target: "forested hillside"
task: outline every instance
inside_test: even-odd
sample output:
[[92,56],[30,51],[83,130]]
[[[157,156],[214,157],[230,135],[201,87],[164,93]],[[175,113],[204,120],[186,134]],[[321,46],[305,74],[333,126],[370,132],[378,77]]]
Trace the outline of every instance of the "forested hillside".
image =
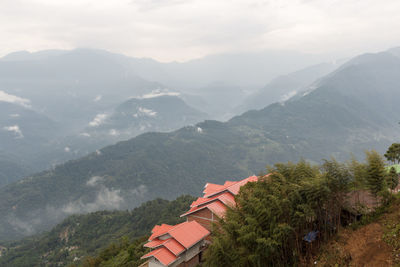
[[49,232],[27,238],[17,242],[0,243],[0,246],[7,246],[7,251],[0,258],[0,266],[42,266],[46,265],[55,266],[66,266],[72,263],[78,263],[83,261],[87,257],[96,255],[113,244],[117,245],[121,242],[130,242],[136,239],[149,234],[153,226],[161,223],[176,224],[184,220],[178,216],[184,212],[195,198],[190,196],[182,196],[173,201],[158,199],[143,203],[141,206],[130,211],[100,211],[83,215],[73,215],[69,217],[55,227]]
[[244,177],[262,171],[266,164],[296,160],[301,157],[314,163],[334,155],[339,161],[350,157],[351,153],[359,157],[367,147],[383,152],[393,140],[399,139],[398,122],[400,92],[397,87],[400,82],[400,58],[389,53],[380,53],[361,56],[349,62],[337,71],[319,82],[319,87],[296,98],[282,103],[273,104],[259,111],[249,111],[226,122],[207,121],[169,133],[148,133],[103,149],[86,157],[60,165],[52,170],[37,174],[18,183],[0,189],[0,213],[4,215],[0,220],[0,239],[11,239],[48,229],[68,215],[77,212],[87,212],[103,209],[123,209],[138,205],[144,201],[160,197],[171,199],[183,193],[197,194],[206,182],[217,182]]
[[[386,170],[383,158],[375,151],[366,151],[366,162],[358,162],[354,159],[346,163],[340,163],[334,160],[325,160],[321,166],[313,166],[303,161],[296,163],[279,163],[268,168],[269,176],[261,177],[258,182],[249,183],[242,187],[236,199],[236,207],[228,210],[224,219],[220,221],[220,226],[213,229],[213,241],[206,253],[206,261],[204,265],[208,267],[223,266],[305,266],[316,265],[320,247],[333,240],[343,231],[343,227],[351,226],[355,228],[361,225],[367,224],[387,211],[392,203],[399,204],[398,197],[390,190],[397,187],[399,180],[399,175],[395,172],[393,180],[391,173]],[[325,259],[329,259],[325,266],[393,266],[382,263],[392,259],[390,254],[384,259],[363,261],[367,264],[348,265],[352,258],[335,258],[336,248],[332,247],[326,251]],[[386,235],[387,243],[397,250],[399,237],[395,237],[398,231],[395,226],[389,225],[395,235]],[[363,254],[364,249],[360,246],[353,255],[358,258],[357,253]],[[381,245],[386,245],[382,242],[374,249],[385,250]],[[352,195],[359,195],[353,202]],[[377,241],[369,239],[369,244]]]
[[[258,181],[249,183],[242,187],[235,199],[239,205],[227,211],[226,217],[219,221],[220,227],[215,227],[212,232],[213,240],[206,253],[204,266],[308,266],[312,264],[320,266],[352,266],[361,262],[370,263],[374,266],[388,266],[400,260],[395,256],[399,249],[398,226],[395,218],[400,201],[398,194],[392,194],[390,190],[398,186],[399,174],[388,170],[382,156],[375,151],[366,151],[366,161],[360,162],[354,159],[344,163],[340,163],[333,159],[324,161],[322,165],[312,165],[302,160],[297,163],[278,163],[267,168],[268,176],[261,175]],[[87,267],[104,266],[138,266],[140,257],[146,253],[144,247],[145,239],[137,239],[132,242],[124,241],[110,246],[94,257],[86,258],[81,266]],[[354,231],[354,240],[347,241],[346,248],[336,242],[360,227],[366,229],[362,231]],[[380,220],[382,230],[376,231],[376,223],[370,224],[384,214],[388,221]],[[364,233],[371,228],[371,233]],[[352,196],[358,196],[354,201]]]

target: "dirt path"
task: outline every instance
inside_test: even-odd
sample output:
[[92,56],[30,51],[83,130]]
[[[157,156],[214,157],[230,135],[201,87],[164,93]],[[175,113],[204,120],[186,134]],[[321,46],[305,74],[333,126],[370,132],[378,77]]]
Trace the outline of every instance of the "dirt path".
[[376,223],[372,223],[355,231],[348,235],[346,242],[345,249],[351,256],[351,266],[362,267],[360,266],[376,267],[393,266],[392,257],[392,253],[391,249],[382,239],[383,231],[381,225]]

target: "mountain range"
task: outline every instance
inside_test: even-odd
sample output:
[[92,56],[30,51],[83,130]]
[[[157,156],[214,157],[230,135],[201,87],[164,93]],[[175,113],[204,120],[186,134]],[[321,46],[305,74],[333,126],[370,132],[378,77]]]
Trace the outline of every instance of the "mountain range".
[[[244,97],[248,92],[276,75],[283,74],[321,61],[323,57],[287,51],[216,55],[181,63],[162,63],[149,59],[133,58],[100,50],[91,49],[49,50],[32,53],[24,51],[12,53],[0,59],[0,164],[10,167],[0,168],[0,186],[17,180],[25,176],[54,166],[70,159],[75,159],[108,145],[131,138],[141,133],[152,131],[172,131],[186,125],[191,125],[208,118],[214,119],[218,118],[226,120],[237,114],[235,107],[241,104]],[[134,109],[135,104],[137,110],[121,110],[130,108]],[[144,105],[153,106],[152,110]],[[275,67],[271,68],[273,62]]]
[[106,147],[84,157],[59,165],[52,169],[27,177],[19,182],[0,188],[0,240],[14,239],[48,229],[70,214],[90,212],[103,209],[125,209],[134,207],[145,201],[160,197],[171,199],[183,193],[196,195],[207,182],[220,182],[242,178],[250,174],[262,172],[266,165],[282,161],[295,161],[302,157],[312,163],[333,156],[340,160],[348,159],[351,153],[360,158],[365,149],[376,149],[381,152],[400,137],[398,126],[400,107],[397,102],[400,97],[400,58],[396,55],[397,49],[381,53],[361,55],[347,62],[309,87],[303,92],[283,102],[272,104],[260,110],[248,111],[225,122],[209,120],[171,132],[142,134],[132,139]]

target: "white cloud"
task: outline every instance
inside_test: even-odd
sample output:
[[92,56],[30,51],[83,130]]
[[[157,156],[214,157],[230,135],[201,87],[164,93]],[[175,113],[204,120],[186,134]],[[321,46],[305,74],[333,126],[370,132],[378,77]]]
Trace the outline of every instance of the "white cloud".
[[30,107],[30,100],[28,99],[23,98],[13,95],[12,95],[0,90],[0,102],[6,102],[20,105],[24,107]]
[[68,146],[64,148],[65,153],[66,152],[70,152],[70,148]]
[[21,117],[20,116],[20,114],[10,114],[10,117],[15,118]]
[[118,136],[119,134],[119,132],[115,129],[110,129],[109,134],[109,135],[114,136]]
[[141,107],[139,107],[138,109],[138,113],[139,112],[144,115],[148,116],[153,117],[157,115],[157,112],[150,109],[145,108]]
[[33,227],[32,223],[28,222],[24,222],[26,221],[20,219],[14,215],[11,215],[7,217],[7,222],[12,226],[14,230],[21,231],[26,235],[32,235],[35,231],[34,227]]
[[148,189],[146,185],[139,185],[139,186],[133,189],[130,193],[134,195],[135,197],[140,198],[144,198],[146,195],[148,191]]
[[145,99],[158,97],[163,96],[178,96],[181,94],[178,92],[172,92],[157,90],[155,90],[148,94],[146,94],[140,97],[141,99]]
[[94,176],[92,177],[87,181],[86,185],[90,187],[96,186],[97,185],[104,180],[104,177],[98,176]]
[[98,95],[92,100],[95,102],[97,102],[101,100],[102,99],[102,95]]
[[24,136],[18,125],[15,125],[11,126],[7,126],[2,128],[7,131],[12,132],[14,133],[16,137],[14,138],[23,138]]
[[104,122],[108,116],[107,114],[97,114],[94,119],[90,122],[89,121],[89,126],[94,127],[96,127],[104,123]]
[[90,137],[92,135],[88,134],[90,133],[84,132],[79,135],[86,137]]
[[334,0],[317,1],[311,0],[133,0],[2,0],[0,4],[0,55],[17,50],[38,50],[55,48],[96,47],[139,57],[152,57],[163,61],[186,60],[214,53],[269,49],[289,49],[315,53],[322,52],[344,53],[382,50],[400,44],[400,21],[398,17],[400,10],[400,2],[396,0],[379,1],[375,0],[350,0],[346,1]]
[[297,94],[297,92],[298,91],[294,90],[290,92],[281,96],[281,101],[286,101],[288,100]]
[[93,212],[99,210],[107,209],[111,210],[120,208],[124,201],[120,194],[121,190],[110,189],[102,185],[98,192],[95,200],[91,202],[85,203],[81,201],[77,201],[71,202],[67,204],[61,209],[63,213],[68,214],[84,213]]

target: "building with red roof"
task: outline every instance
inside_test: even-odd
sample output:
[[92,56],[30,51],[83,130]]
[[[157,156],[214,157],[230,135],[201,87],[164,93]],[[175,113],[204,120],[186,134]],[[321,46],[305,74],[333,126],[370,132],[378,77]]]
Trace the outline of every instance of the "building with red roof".
[[173,267],[190,267],[195,266],[201,261],[201,253],[204,249],[206,243],[205,239],[210,235],[210,232],[195,221],[189,221],[173,226],[165,224],[155,226],[152,231],[152,234],[149,239],[149,242],[144,245],[146,247],[152,248],[152,251],[143,256],[142,259],[148,258],[149,259],[145,266],[152,267],[170,266]]
[[258,180],[258,176],[251,176],[247,178],[239,181],[227,181],[222,185],[207,183],[204,188],[203,195],[191,204],[190,210],[180,216],[188,218],[186,222],[173,226],[165,224],[157,225],[153,228],[149,241],[145,246],[153,250],[141,258],[149,260],[140,267],[159,267],[163,266],[182,267],[195,267],[201,260],[202,252],[210,241],[209,237],[213,222],[217,222],[220,218],[224,218],[227,208],[236,206],[235,197],[239,192],[240,188],[249,182],[254,182]]
[[240,188],[249,182],[253,182],[258,180],[258,176],[251,176],[247,178],[236,182],[232,181],[227,181],[222,185],[215,184],[209,183],[206,184],[203,193],[203,197],[200,197],[190,205],[190,210],[180,216],[182,217],[186,217],[188,221],[195,221],[210,231],[212,227],[212,223],[217,222],[220,218],[224,218],[227,209],[236,205],[235,201],[235,197],[239,192]]

